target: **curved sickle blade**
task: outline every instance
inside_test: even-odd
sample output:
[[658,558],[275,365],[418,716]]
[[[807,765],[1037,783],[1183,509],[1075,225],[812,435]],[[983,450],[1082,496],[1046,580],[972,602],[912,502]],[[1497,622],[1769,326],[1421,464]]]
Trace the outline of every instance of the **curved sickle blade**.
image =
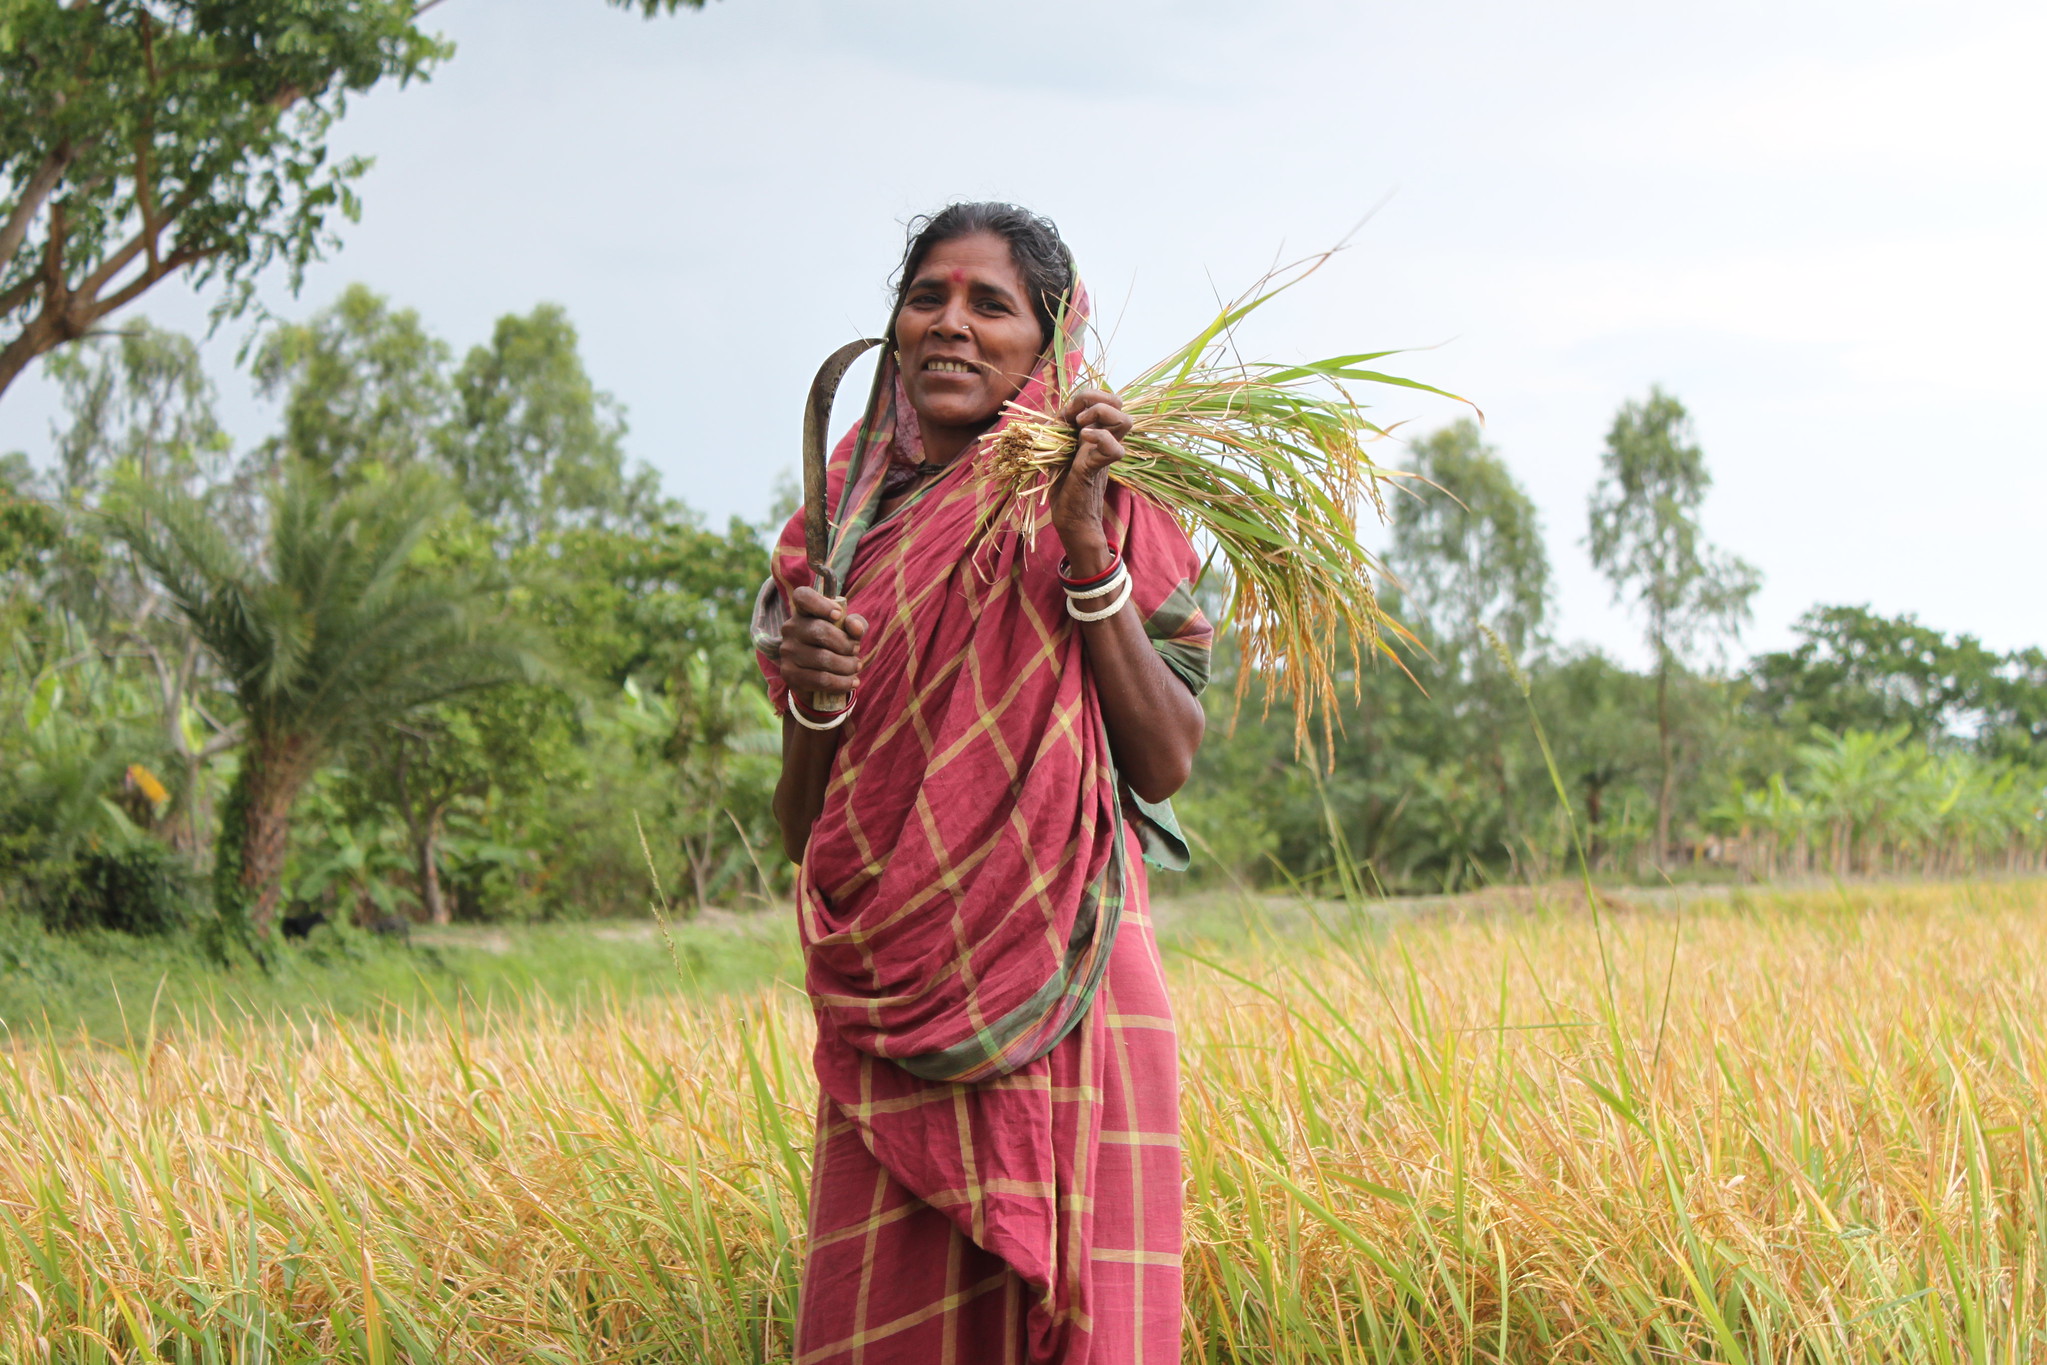
[[883,343],[881,338],[866,338],[841,346],[819,368],[810,389],[805,413],[803,437],[803,467],[806,552],[821,592],[835,597],[835,585],[830,582],[828,510],[826,506],[826,442],[833,401],[846,370],[869,349]]

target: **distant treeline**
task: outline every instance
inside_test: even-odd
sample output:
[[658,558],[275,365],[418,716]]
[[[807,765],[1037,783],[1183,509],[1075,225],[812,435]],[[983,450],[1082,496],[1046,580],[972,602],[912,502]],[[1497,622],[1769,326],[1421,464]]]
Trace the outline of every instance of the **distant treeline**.
[[1794,647],[1726,666],[1759,574],[1707,545],[1696,514],[1711,483],[1682,406],[1655,390],[1616,414],[1587,516],[1586,547],[1642,627],[1653,666],[1636,672],[1595,649],[1561,647],[1549,636],[1550,562],[1532,502],[1469,421],[1417,441],[1410,490],[1391,499],[1391,605],[1414,638],[1387,642],[1399,666],[1366,667],[1328,763],[1297,762],[1285,716],[1267,718],[1254,683],[1235,729],[1212,732],[1183,807],[1217,864],[1257,881],[1336,874],[1340,848],[1390,891],[1451,890],[1500,879],[1540,879],[1575,870],[1580,847],[1596,871],[1630,877],[1934,874],[2040,869],[2047,854],[2047,653],[2036,646],[2001,655],[1975,640],[1858,606],[1816,606],[1796,622]]
[[[651,904],[768,904],[788,888],[768,808],[780,744],[745,633],[769,527],[710,527],[624,458],[624,414],[585,374],[570,321],[553,306],[507,317],[460,359],[412,315],[358,287],[305,323],[275,326],[253,350],[249,377],[279,412],[274,436],[237,451],[215,419],[215,389],[191,340],[141,324],[46,359],[66,402],[47,449],[0,461],[0,910],[60,929],[198,930],[225,951],[280,922],[529,919],[641,913]],[[1309,882],[1349,867],[1389,891],[1437,890],[1565,872],[1581,844],[1596,870],[1621,875],[1958,872],[2040,865],[2047,742],[2047,655],[2009,654],[1860,607],[1818,607],[1800,622],[1798,647],[1724,667],[1757,573],[1706,545],[1696,518],[1709,481],[1677,400],[1656,391],[1617,415],[1585,542],[1643,624],[1654,664],[1646,673],[1549,639],[1549,554],[1531,502],[1469,422],[1419,440],[1407,490],[1392,493],[1387,603],[1411,631],[1361,667],[1331,752],[1303,755],[1254,683],[1239,700],[1225,643],[1206,750],[1179,807],[1198,852],[1196,878]]]

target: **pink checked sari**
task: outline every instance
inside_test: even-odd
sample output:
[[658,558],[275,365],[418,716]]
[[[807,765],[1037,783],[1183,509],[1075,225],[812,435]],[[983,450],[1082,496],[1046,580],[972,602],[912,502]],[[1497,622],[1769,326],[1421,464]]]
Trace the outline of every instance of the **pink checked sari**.
[[[835,452],[829,478],[837,568],[853,610],[869,621],[859,688],[799,878],[798,913],[818,1031],[814,1065],[822,1087],[806,1272],[795,1349],[800,1365],[834,1362],[1170,1362],[1180,1358],[1180,1185],[1174,1041],[1138,853],[1177,845],[1170,813],[1139,806],[1120,789],[1078,628],[1065,613],[1057,534],[980,538],[990,495],[973,478],[985,440],[885,520],[875,516],[888,466],[922,459],[914,416],[887,361],[866,416]],[[1205,680],[1210,629],[1192,599],[1199,560],[1169,514],[1116,486],[1104,520],[1134,576],[1133,604],[1165,661],[1197,691]],[[789,591],[810,581],[799,515],[782,533],[754,629],[777,709],[787,704],[773,656]],[[1041,403],[1048,377],[1041,367],[1019,401]]]

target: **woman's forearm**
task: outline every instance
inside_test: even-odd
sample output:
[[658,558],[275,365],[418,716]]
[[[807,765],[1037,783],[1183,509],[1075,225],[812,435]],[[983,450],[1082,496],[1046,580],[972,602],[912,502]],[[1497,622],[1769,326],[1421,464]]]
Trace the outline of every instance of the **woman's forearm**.
[[1121,773],[1137,796],[1154,803],[1170,798],[1187,780],[1203,734],[1206,719],[1198,699],[1165,664],[1144,633],[1134,610],[1127,608],[1106,620],[1081,625],[1089,667],[1095,679],[1111,749]]
[[801,863],[813,824],[823,808],[825,792],[839,741],[839,731],[812,731],[786,715],[783,720],[782,770],[773,798],[773,809],[781,830],[784,852],[791,862]]
[[[1205,715],[1197,698],[1166,665],[1148,639],[1134,603],[1101,621],[1078,623],[1118,770],[1138,797],[1154,802],[1166,800],[1185,785],[1205,729]],[[1111,561],[1107,546],[1088,544],[1069,554],[1069,564],[1081,576],[1098,572]]]

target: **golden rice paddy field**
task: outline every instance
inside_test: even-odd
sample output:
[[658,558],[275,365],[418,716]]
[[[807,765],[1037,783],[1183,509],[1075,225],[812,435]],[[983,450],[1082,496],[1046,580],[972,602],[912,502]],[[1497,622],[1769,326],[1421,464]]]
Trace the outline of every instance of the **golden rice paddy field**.
[[[2047,1355],[2047,884],[2011,883],[1741,895],[1650,910],[1522,903],[1178,954],[1173,979],[1184,1043],[1189,1361],[2019,1361]],[[783,1358],[801,1248],[808,1129],[807,1014],[787,986],[716,998],[669,997],[574,1010],[550,1006],[170,1032],[123,1049],[19,1041],[0,1061],[0,1358],[9,1361],[751,1361]]]

